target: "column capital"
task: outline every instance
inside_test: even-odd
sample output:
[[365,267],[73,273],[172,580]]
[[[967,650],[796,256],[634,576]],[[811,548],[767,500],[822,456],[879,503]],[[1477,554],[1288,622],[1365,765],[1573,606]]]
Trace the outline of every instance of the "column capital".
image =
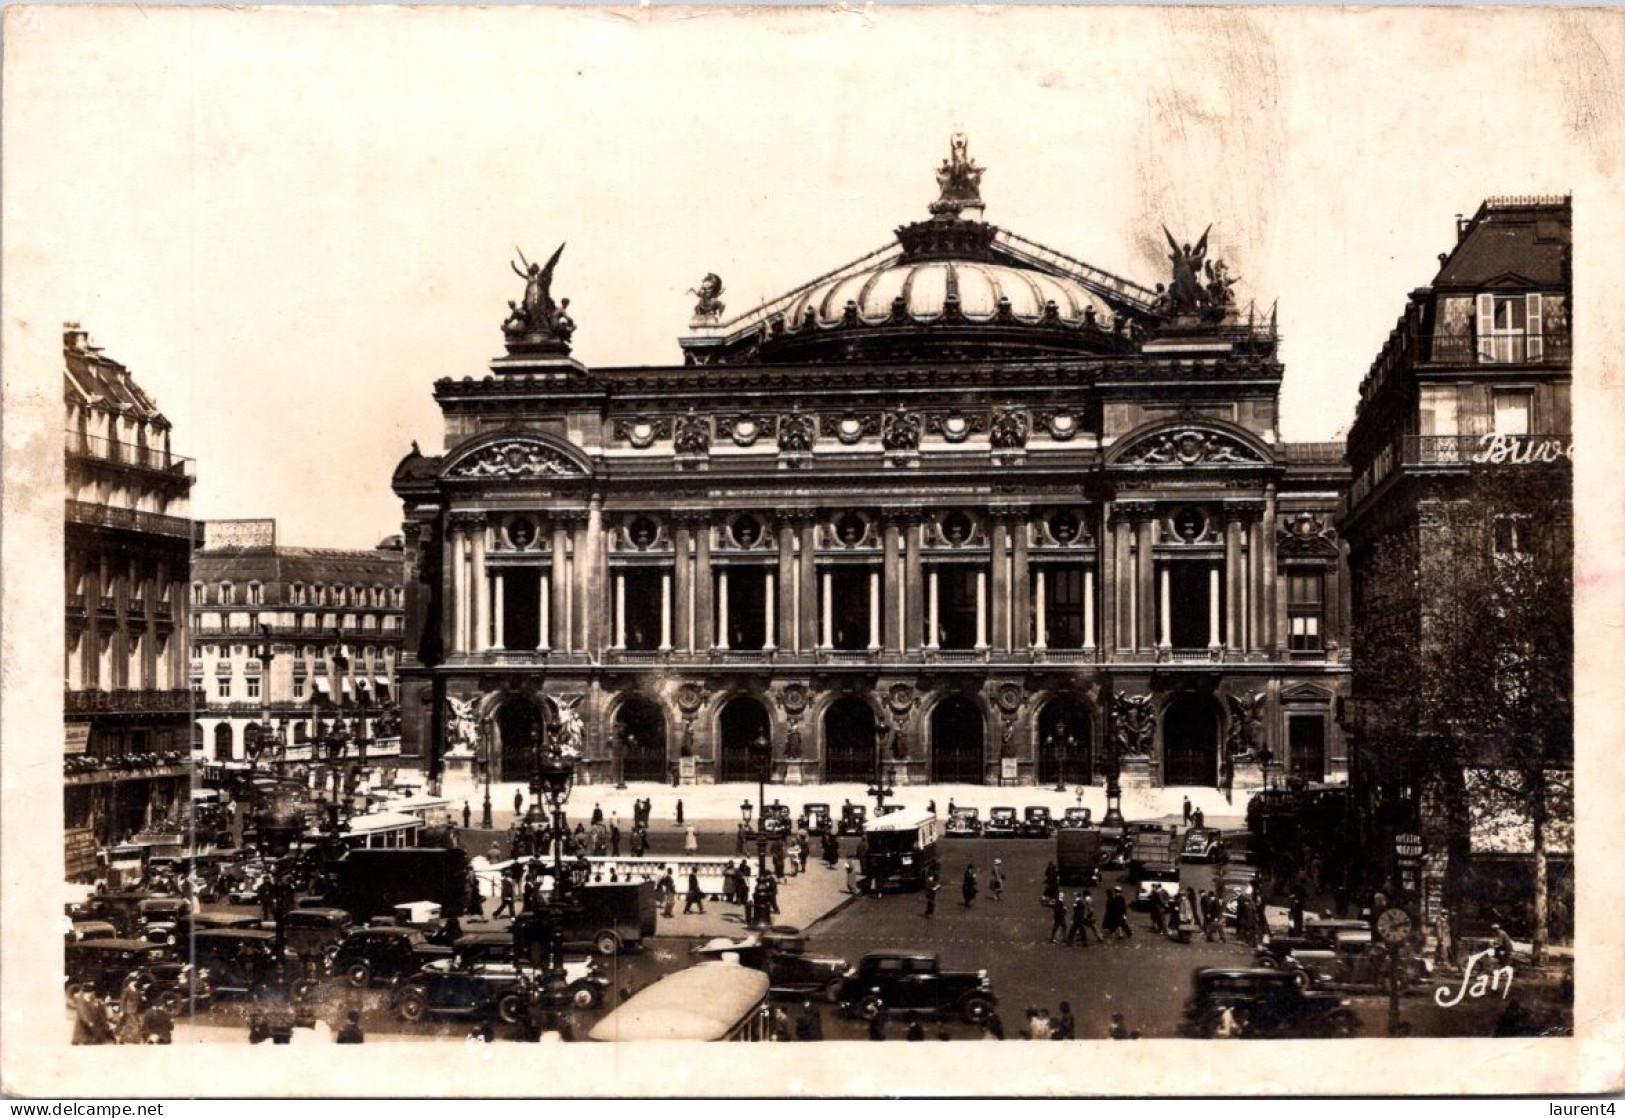
[[1156,514],[1156,502],[1146,500],[1114,501],[1110,514],[1112,523],[1124,522],[1132,524],[1154,519]]
[[691,508],[674,508],[669,514],[669,519],[677,526],[688,528],[701,528],[709,526],[715,513],[715,509]]
[[487,513],[482,510],[462,510],[448,513],[447,518],[448,524],[452,529],[475,530],[484,529],[488,520]]
[[923,507],[916,505],[907,505],[894,504],[880,506],[879,517],[882,523],[894,524],[904,526],[922,520],[925,514]]
[[1219,507],[1216,518],[1223,522],[1232,522],[1240,524],[1247,524],[1261,521],[1265,513],[1265,506],[1263,501],[1243,501],[1239,502],[1228,502]]
[[1006,523],[1025,520],[1032,510],[1028,504],[1001,501],[990,503],[987,507],[988,514],[993,520]]
[[774,508],[773,516],[776,523],[780,525],[804,526],[816,522],[819,518],[819,511],[815,508],[789,507]]
[[545,517],[553,526],[583,527],[587,525],[590,514],[588,509],[570,508],[568,509],[550,509],[544,512]]

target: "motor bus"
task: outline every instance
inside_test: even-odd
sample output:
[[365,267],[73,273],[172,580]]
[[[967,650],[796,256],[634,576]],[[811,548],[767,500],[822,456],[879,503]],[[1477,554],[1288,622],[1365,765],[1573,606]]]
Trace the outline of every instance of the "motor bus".
[[660,979],[631,997],[592,1027],[589,1036],[592,1041],[608,1042],[647,1041],[759,1041],[769,1039],[768,1002],[770,983],[766,972],[742,966],[735,957],[725,956],[723,960],[698,964]]
[[933,813],[919,809],[902,809],[870,820],[865,824],[861,871],[865,878],[883,889],[894,885],[908,890],[920,888],[928,876],[936,875],[939,858],[938,839],[940,834],[938,817]]

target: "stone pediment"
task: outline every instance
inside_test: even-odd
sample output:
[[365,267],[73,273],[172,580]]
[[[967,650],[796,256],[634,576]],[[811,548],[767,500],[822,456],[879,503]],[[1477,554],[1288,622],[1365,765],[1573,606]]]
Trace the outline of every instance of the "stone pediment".
[[1271,460],[1253,442],[1234,433],[1201,425],[1164,426],[1141,435],[1132,436],[1111,452],[1112,465],[1185,468],[1195,466],[1240,465],[1267,465]]
[[584,477],[591,473],[585,461],[575,452],[533,435],[513,435],[494,439],[454,456],[441,477],[452,480],[519,479]]

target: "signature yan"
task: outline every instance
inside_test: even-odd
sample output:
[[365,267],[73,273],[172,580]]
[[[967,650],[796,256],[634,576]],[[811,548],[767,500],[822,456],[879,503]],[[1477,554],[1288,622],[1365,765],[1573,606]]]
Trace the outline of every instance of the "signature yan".
[[1477,999],[1498,991],[1504,1001],[1509,996],[1513,982],[1513,971],[1511,965],[1504,965],[1486,974],[1482,971],[1475,973],[1476,965],[1486,960],[1495,953],[1492,947],[1468,956],[1459,987],[1452,992],[1450,986],[1440,986],[1435,990],[1434,999],[1438,1006],[1448,1008],[1458,1005],[1467,997]]

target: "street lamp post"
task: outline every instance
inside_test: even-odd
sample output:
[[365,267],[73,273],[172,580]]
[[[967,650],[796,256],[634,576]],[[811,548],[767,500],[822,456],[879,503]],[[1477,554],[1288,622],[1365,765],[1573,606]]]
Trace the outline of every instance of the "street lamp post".
[[765,926],[771,923],[772,889],[767,879],[766,840],[765,786],[769,776],[772,759],[772,747],[765,735],[760,732],[748,747],[758,778],[757,824],[756,835],[758,869],[753,898],[754,925]]
[[[532,989],[529,1005],[532,1029],[538,1039],[543,1031],[555,1031],[568,1036],[567,1012],[571,1003],[563,956],[565,919],[575,906],[577,893],[586,883],[578,865],[567,872],[563,862],[563,847],[567,825],[564,809],[573,784],[574,764],[555,743],[544,755],[542,747],[543,735],[533,735],[534,761],[530,786],[534,802],[546,802],[550,809],[553,883],[549,899],[538,909],[528,907],[514,922],[516,933],[524,939],[533,962],[542,962],[537,956],[545,951],[545,969],[541,983]],[[544,725],[543,731],[550,740],[557,727]]]
[[491,790],[493,736],[491,718],[485,718],[480,723],[481,761],[484,772],[484,796],[482,808],[481,827],[486,830],[493,829],[493,820]]

